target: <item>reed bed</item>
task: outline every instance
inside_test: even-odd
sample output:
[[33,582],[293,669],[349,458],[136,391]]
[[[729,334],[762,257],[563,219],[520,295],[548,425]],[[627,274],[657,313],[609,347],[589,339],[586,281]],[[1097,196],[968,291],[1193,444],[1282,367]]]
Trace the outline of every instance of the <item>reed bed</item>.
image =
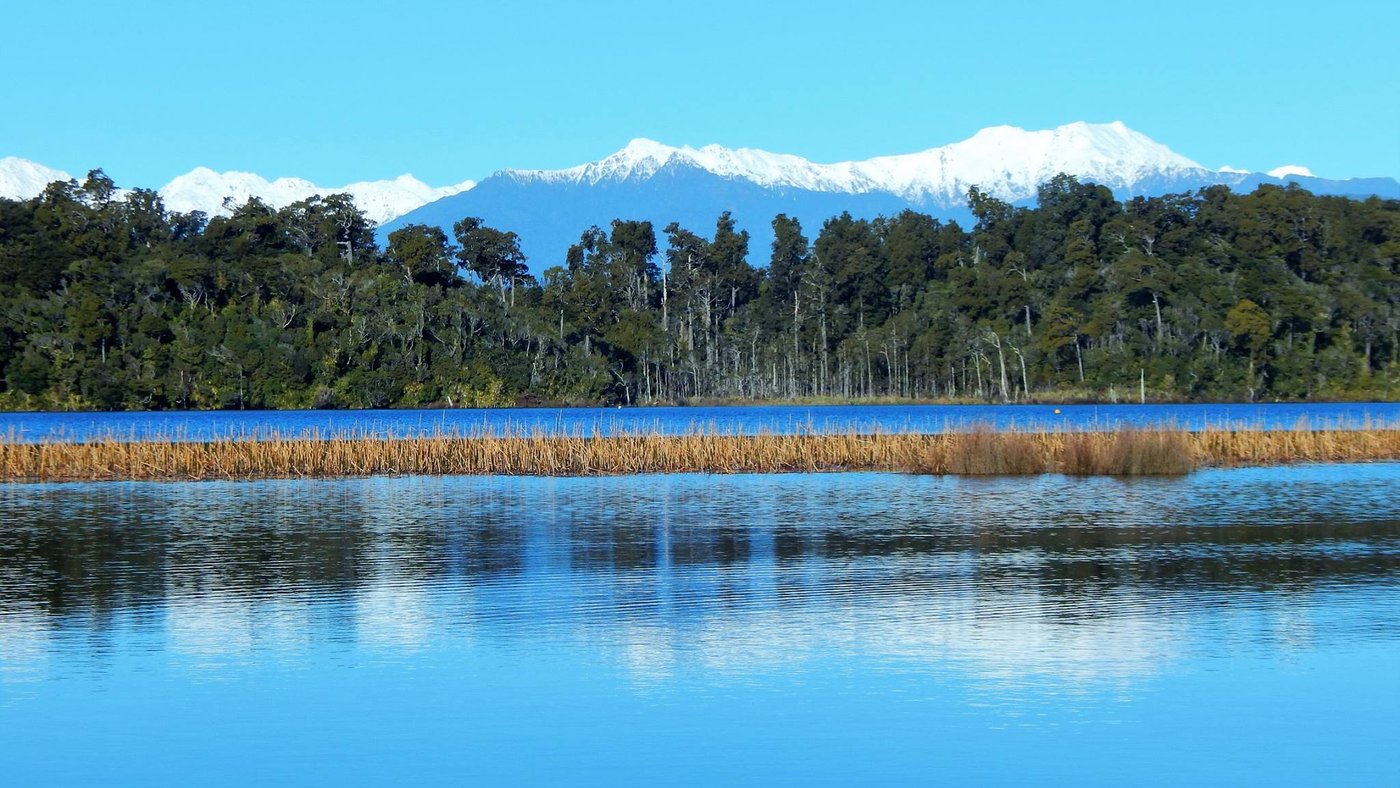
[[1400,460],[1400,425],[1358,430],[1305,428],[1281,431],[1215,428],[1194,432],[1166,428],[1084,431],[975,429],[934,433],[761,434],[746,435],[701,431],[677,435],[654,433],[611,435],[491,434],[412,437],[362,436],[234,439],[205,442],[104,440],[80,443],[26,443],[0,438],[0,481],[193,480],[401,475],[525,475],[576,476],[689,472],[712,473],[874,471],[976,475],[1062,473],[1078,475],[1186,474],[1195,468],[1319,461]]

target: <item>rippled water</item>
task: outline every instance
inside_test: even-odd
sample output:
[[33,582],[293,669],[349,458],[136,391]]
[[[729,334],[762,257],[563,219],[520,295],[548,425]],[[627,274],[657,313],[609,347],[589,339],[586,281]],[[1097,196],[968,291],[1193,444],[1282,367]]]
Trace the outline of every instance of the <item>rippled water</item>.
[[1400,402],[1384,403],[1335,403],[1084,405],[886,405],[588,408],[441,410],[129,412],[117,413],[0,413],[0,436],[19,440],[160,439],[203,440],[228,437],[293,436],[364,434],[401,437],[439,433],[534,432],[581,434],[650,431],[668,433],[707,430],[753,434],[758,432],[933,431],[971,426],[1104,428],[1126,425],[1159,425],[1198,429],[1204,426],[1243,425],[1253,428],[1290,429],[1301,423],[1319,427],[1361,427],[1371,422],[1400,423]]
[[1393,784],[1400,725],[1400,463],[1206,471],[1175,479],[963,478],[865,474],[598,478],[408,478],[184,484],[0,485],[0,755],[5,785],[930,784]]

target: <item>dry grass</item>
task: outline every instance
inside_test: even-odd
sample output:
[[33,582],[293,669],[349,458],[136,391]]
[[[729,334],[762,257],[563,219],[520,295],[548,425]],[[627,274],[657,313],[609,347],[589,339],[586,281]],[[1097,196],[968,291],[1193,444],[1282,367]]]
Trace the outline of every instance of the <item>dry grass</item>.
[[939,474],[1034,474],[1052,472],[1082,475],[1182,474],[1203,466],[1261,465],[1309,461],[1367,461],[1400,459],[1400,425],[1363,430],[1285,430],[1209,429],[1201,432],[1155,429],[1088,432],[1019,430],[997,432],[986,428],[930,434],[740,435],[701,432],[681,435],[637,434],[614,436],[487,435],[404,438],[373,437],[232,439],[207,442],[105,440],[85,443],[25,443],[0,438],[0,481],[185,480],[387,475],[499,474],[563,476],[693,472],[718,473],[873,470]]

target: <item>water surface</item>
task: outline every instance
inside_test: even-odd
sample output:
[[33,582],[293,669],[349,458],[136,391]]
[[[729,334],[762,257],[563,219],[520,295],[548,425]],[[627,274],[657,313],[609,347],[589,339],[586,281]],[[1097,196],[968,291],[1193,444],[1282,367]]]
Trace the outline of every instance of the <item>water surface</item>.
[[1392,782],[1400,731],[1400,464],[1213,470],[1173,479],[965,478],[865,474],[584,478],[380,478],[308,481],[0,485],[0,757],[7,785],[1010,784],[1380,785]]
[[543,432],[553,434],[583,434],[649,431],[675,433],[703,430],[750,434],[757,433],[911,431],[931,432],[975,426],[1096,429],[1155,425],[1194,429],[1210,426],[1240,426],[1263,429],[1290,429],[1302,424],[1320,428],[1360,428],[1377,422],[1400,423],[1400,403],[1276,403],[1264,404],[1072,405],[883,405],[586,408],[318,411],[229,411],[78,413],[0,413],[0,438],[9,435],[20,441],[114,439],[123,440],[206,440],[231,437],[369,435],[402,437],[443,433]]

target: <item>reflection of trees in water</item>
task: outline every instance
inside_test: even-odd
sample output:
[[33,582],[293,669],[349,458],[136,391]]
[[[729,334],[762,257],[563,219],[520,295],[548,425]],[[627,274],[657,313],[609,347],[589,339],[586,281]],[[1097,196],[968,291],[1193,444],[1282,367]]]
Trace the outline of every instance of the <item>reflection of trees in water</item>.
[[536,576],[608,590],[589,602],[626,617],[690,615],[740,606],[762,597],[779,606],[943,592],[989,597],[1035,589],[1044,615],[1095,616],[1094,600],[1125,592],[1147,596],[1266,589],[1294,590],[1396,577],[1400,572],[1400,517],[1379,519],[1251,501],[1243,523],[1191,501],[1189,486],[992,480],[971,483],[873,476],[864,478],[808,477],[575,480],[379,479],[324,482],[16,487],[0,495],[0,605],[42,605],[52,616],[78,612],[97,617],[166,600],[362,592],[387,578],[400,585],[450,579],[478,585]]

